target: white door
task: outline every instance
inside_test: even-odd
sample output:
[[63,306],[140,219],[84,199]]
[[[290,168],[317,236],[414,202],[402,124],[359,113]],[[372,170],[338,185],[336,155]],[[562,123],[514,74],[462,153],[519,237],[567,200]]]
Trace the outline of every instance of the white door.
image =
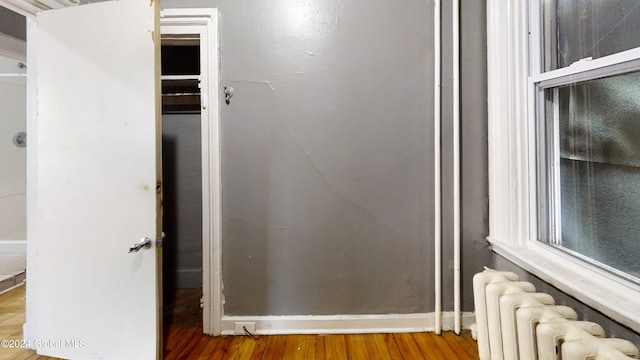
[[[160,166],[159,27],[158,1],[120,0],[41,12],[29,26],[28,43],[30,95],[37,91],[28,139],[29,158],[28,262],[27,306],[25,340],[41,354],[71,359],[152,359],[160,357],[159,276],[161,254],[154,242],[160,232]],[[151,238],[151,247],[129,252],[131,246],[142,238]]]

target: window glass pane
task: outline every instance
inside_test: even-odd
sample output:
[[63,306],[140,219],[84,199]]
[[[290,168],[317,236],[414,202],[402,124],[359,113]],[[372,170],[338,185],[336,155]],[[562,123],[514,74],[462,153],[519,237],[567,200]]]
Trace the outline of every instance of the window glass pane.
[[555,150],[546,150],[554,154],[555,161],[546,160],[547,183],[551,183],[546,195],[541,194],[541,203],[560,205],[559,215],[547,214],[552,228],[559,229],[560,239],[553,239],[553,231],[548,241],[640,279],[640,194],[640,72],[634,72],[547,90],[546,123],[547,130],[541,135],[547,138],[540,144],[548,149],[557,144]]
[[542,2],[545,52],[545,71],[568,66],[577,61],[588,57],[597,58],[640,46],[640,1],[636,0],[556,0]]

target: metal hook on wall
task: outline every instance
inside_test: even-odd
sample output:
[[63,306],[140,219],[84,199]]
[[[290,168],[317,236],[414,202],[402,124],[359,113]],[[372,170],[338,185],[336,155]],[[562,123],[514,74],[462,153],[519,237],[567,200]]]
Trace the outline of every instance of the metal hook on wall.
[[17,132],[13,137],[13,144],[18,147],[26,147],[27,143],[27,136],[26,132]]
[[223,86],[225,98],[225,102],[228,106],[230,104],[230,100],[233,96],[234,92],[235,91],[233,87],[225,85]]

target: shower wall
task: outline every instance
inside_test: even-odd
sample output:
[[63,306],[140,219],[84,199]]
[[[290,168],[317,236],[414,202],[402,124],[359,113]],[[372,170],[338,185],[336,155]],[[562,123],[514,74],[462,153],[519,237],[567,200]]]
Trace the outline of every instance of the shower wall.
[[0,57],[0,107],[2,111],[0,117],[0,163],[2,167],[0,174],[0,225],[0,275],[9,275],[21,272],[25,270],[26,227],[26,148],[15,146],[13,139],[15,134],[25,131],[26,123],[26,78],[19,75],[25,73],[25,68],[21,67],[20,62],[9,58]]

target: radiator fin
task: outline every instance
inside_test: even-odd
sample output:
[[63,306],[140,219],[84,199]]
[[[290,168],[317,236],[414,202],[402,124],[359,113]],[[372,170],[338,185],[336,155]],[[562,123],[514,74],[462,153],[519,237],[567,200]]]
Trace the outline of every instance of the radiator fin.
[[599,324],[586,321],[578,321],[576,312],[570,307],[555,304],[553,297],[544,293],[536,293],[533,284],[520,281],[515,273],[493,270],[486,267],[483,272],[476,274],[473,279],[476,320],[475,328],[477,332],[478,349],[480,360],[604,360],[639,359],[640,355],[637,346],[626,340],[606,337],[604,329]]

